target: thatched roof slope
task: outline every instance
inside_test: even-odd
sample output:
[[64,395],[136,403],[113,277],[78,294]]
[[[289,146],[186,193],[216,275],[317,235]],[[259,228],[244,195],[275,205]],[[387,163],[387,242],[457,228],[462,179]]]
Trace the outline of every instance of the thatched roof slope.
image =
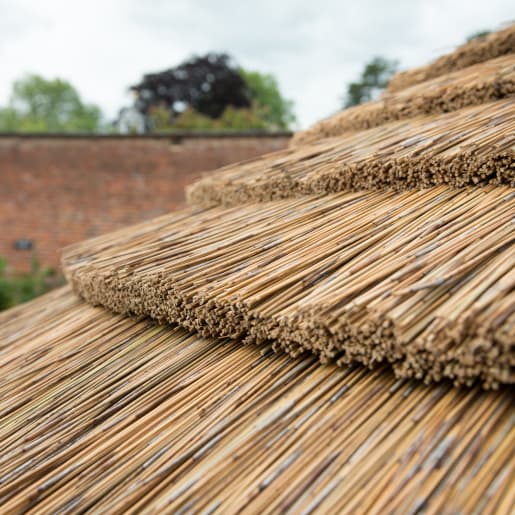
[[118,312],[152,316],[159,320],[179,323],[188,329],[215,336],[246,337],[252,341],[269,340],[294,355],[307,350],[342,364],[357,361],[372,365],[385,359],[393,362],[398,375],[438,380],[448,376],[458,383],[469,383],[479,378],[486,386],[515,381],[512,345],[515,337],[514,288],[514,238],[515,190],[491,187],[456,190],[443,187],[398,194],[391,192],[357,192],[286,200],[229,209],[215,208],[202,212],[184,211],[140,225],[133,233],[114,234],[73,246],[64,252],[63,268],[72,287],[87,300]]
[[396,379],[387,371],[370,371],[357,367],[340,371],[333,366],[319,367],[312,358],[298,361],[271,352],[269,347],[246,346],[226,340],[205,340],[176,328],[120,317],[82,303],[66,288],[0,316],[0,504],[2,513],[52,513],[93,511],[97,513],[175,513],[183,511],[233,513],[243,510],[254,513],[318,511],[351,512],[358,510],[381,513],[427,511],[509,513],[515,500],[511,480],[515,472],[512,392],[504,388],[497,392],[453,388],[447,383],[432,387]]
[[292,145],[300,145],[328,137],[341,135],[349,131],[361,130],[379,126],[392,121],[407,119],[422,115],[445,113],[515,95],[515,54],[510,54],[409,87],[400,91],[385,93],[381,99],[346,109],[315,124],[306,130],[296,134],[292,141]]
[[[370,366],[389,360],[399,376],[437,381],[451,377],[458,385],[481,381],[486,388],[515,382],[512,342],[515,338],[515,277],[513,216],[515,212],[515,100],[515,54],[511,54],[387,95],[382,102],[351,109],[314,127],[312,133],[321,140],[226,168],[194,184],[189,192],[190,200],[207,208],[219,204],[235,208],[216,207],[205,211],[185,210],[126,231],[74,246],[65,252],[63,266],[71,285],[83,298],[121,313],[137,314],[175,323],[209,336],[240,338],[259,343],[267,341],[293,355],[310,351],[323,360],[345,364],[359,361]],[[457,111],[413,118],[417,114],[453,110]],[[354,132],[349,129],[372,125],[380,127]],[[387,120],[406,116],[412,118],[385,124]],[[475,188],[455,190],[472,184]]]
[[442,184],[458,187],[490,184],[515,186],[515,99],[511,98],[442,115],[428,116],[401,122],[393,122],[377,128],[347,134],[284,150],[242,163],[231,165],[206,175],[188,189],[190,203],[207,206],[215,204],[232,205],[312,194],[354,190],[392,188],[397,190],[425,188]]
[[443,55],[430,64],[398,73],[392,77],[388,85],[387,92],[397,91],[442,75],[504,55],[515,53],[515,23],[503,29],[495,32],[483,37],[473,39],[465,43],[449,54]]
[[[394,94],[380,105],[368,105],[319,125],[311,134],[322,140],[225,169],[193,186],[189,196],[205,208],[193,207],[67,248],[62,264],[71,287],[91,304],[99,304],[119,314],[83,303],[67,286],[27,305],[0,314],[0,512],[38,512],[158,513],[171,512],[269,513],[279,511],[353,513],[477,512],[511,514],[515,501],[515,435],[513,423],[513,392],[507,385],[515,382],[515,264],[514,101],[507,97],[515,93],[513,56],[487,62]],[[428,387],[412,378],[439,383]],[[383,124],[371,129],[349,133],[353,129]],[[485,102],[446,114],[433,114]],[[152,320],[174,324],[156,326]]]

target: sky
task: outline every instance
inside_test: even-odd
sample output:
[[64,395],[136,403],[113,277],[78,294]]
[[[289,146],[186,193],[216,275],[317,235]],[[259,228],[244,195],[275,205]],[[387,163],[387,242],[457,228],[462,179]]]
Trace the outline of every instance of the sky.
[[174,66],[192,55],[215,51],[228,52],[242,67],[275,74],[284,96],[294,101],[299,128],[304,128],[338,110],[347,84],[358,78],[365,63],[376,55],[399,60],[402,69],[424,64],[462,43],[471,33],[487,29],[495,29],[515,19],[515,5],[512,0],[339,0],[181,0],[43,0],[0,0],[0,106],[7,103],[13,81],[28,73],[37,73],[49,78],[61,77],[68,80],[77,88],[84,100],[98,104],[109,118],[114,118],[120,108],[132,104],[128,87],[138,82],[145,73],[161,71]]

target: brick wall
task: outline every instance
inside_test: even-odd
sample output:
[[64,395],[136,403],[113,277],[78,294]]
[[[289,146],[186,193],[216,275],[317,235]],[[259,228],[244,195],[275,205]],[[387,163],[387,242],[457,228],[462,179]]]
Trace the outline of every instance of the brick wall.
[[32,251],[15,249],[26,240],[32,242],[41,263],[58,268],[60,259],[60,250],[63,246],[168,212],[184,204],[184,187],[204,172],[234,162],[283,148],[288,144],[289,135],[242,134],[238,135],[202,135],[102,137],[62,136],[0,136],[0,255],[7,258],[12,273],[30,269]]

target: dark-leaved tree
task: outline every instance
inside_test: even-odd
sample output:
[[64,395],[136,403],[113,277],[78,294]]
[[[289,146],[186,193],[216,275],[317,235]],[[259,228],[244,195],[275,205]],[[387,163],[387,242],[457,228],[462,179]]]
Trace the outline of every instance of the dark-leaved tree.
[[230,106],[237,108],[247,108],[251,106],[251,100],[247,86],[236,66],[227,54],[219,53],[209,53],[204,56],[193,57],[176,67],[162,72],[145,75],[140,83],[130,88],[137,94],[135,107],[146,116],[152,108],[164,108],[169,112],[172,119],[188,108],[214,119],[220,117],[226,108]]

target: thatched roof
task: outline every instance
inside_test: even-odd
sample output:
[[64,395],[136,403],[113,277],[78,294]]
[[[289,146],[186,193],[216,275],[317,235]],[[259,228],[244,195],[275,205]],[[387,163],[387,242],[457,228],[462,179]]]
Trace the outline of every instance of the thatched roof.
[[272,352],[270,346],[247,346],[232,340],[206,340],[172,326],[158,326],[147,320],[131,320],[82,303],[67,287],[0,316],[1,367],[0,392],[0,504],[2,513],[76,513],[86,511],[98,513],[150,513],[207,512],[232,513],[243,510],[252,513],[289,512],[414,512],[423,509],[453,513],[508,513],[513,505],[514,446],[512,392],[504,388],[496,392],[454,388],[447,383],[431,387],[400,379],[383,369],[320,367],[314,358],[295,360]]
[[328,137],[341,135],[347,132],[377,127],[391,121],[404,120],[423,115],[447,113],[468,107],[508,97],[515,94],[515,52],[508,55],[438,77],[402,90],[384,94],[381,99],[344,110],[315,124],[305,131],[299,132],[293,139],[293,145],[300,145]]
[[484,37],[477,37],[465,43],[449,54],[440,57],[430,64],[417,68],[397,73],[390,81],[388,85],[388,92],[397,91],[408,87],[454,71],[462,69],[503,55],[515,53],[515,24],[511,24],[504,29],[494,32]]
[[352,132],[270,154],[253,160],[228,166],[214,173],[206,174],[204,178],[189,187],[188,198],[191,203],[206,206],[221,204],[227,206],[314,194],[329,193],[352,190],[375,190],[379,189],[412,190],[441,185],[449,185],[454,187],[495,185],[515,187],[514,159],[515,153],[515,97],[464,109],[450,114],[419,117],[411,120],[386,124],[380,127],[364,131]]
[[62,263],[69,282],[84,299],[122,313],[153,316],[211,336],[246,337],[253,341],[270,340],[294,356],[307,350],[344,364],[357,361],[370,365],[385,360],[391,361],[399,375],[437,380],[447,376],[460,383],[481,379],[487,386],[514,381],[511,344],[515,336],[513,255],[515,190],[506,187],[457,190],[442,187],[396,194],[392,192],[357,192],[279,201],[230,209],[217,208],[171,214],[139,226],[136,231],[117,233],[67,249]]
[[192,186],[188,195],[196,206],[73,246],[65,250],[62,264],[70,286],[0,315],[0,512],[184,512],[388,512],[511,513],[515,503],[513,407],[515,320],[515,122],[513,50],[506,50],[506,33],[492,36],[403,79],[380,101],[348,110],[300,135],[291,149],[220,170]]

